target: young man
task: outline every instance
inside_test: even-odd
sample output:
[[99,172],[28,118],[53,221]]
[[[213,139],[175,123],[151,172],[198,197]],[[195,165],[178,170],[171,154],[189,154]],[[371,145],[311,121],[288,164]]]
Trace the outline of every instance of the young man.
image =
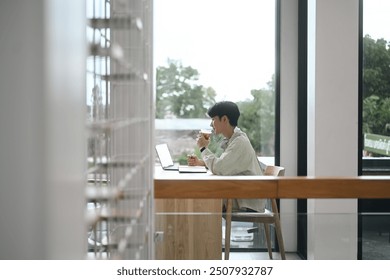
[[[205,138],[201,133],[197,139],[197,144],[201,152],[202,159],[199,159],[195,156],[188,159],[188,165],[205,165],[214,175],[263,175],[255,152],[246,134],[240,130],[237,126],[238,119],[240,115],[238,107],[235,103],[228,101],[224,101],[215,104],[208,110],[207,115],[212,119],[211,126],[216,134],[222,134],[224,137],[222,144],[223,153],[218,157],[207,148],[209,144],[210,140]],[[235,199],[233,202],[233,209],[237,210],[264,212],[266,199]]]

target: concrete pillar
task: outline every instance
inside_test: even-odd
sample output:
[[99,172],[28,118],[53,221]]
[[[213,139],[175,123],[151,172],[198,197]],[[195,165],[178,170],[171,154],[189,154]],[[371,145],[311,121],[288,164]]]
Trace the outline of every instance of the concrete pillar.
[[[280,19],[280,110],[280,164],[286,168],[285,176],[296,176],[297,166],[297,109],[298,87],[297,83],[298,75],[298,0],[282,0],[280,3],[280,10],[281,14]],[[289,252],[295,252],[297,249],[297,228],[296,199],[280,199],[280,213],[282,226],[282,230],[285,246],[285,250]]]
[[[356,176],[358,172],[358,50],[358,14],[359,0],[310,0],[308,8],[309,12],[308,67],[308,176]],[[308,204],[308,259],[357,259],[357,199],[309,199]]]

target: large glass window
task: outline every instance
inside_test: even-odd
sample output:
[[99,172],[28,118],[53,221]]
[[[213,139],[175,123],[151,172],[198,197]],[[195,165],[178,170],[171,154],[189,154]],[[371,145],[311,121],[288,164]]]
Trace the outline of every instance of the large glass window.
[[[390,47],[390,26],[390,2],[386,0],[363,0],[363,29],[362,98],[362,124],[363,150],[362,171],[363,175],[377,175],[390,174]],[[361,227],[361,259],[390,259],[390,216],[390,201],[386,199],[360,199],[359,204]]]
[[[154,60],[156,72],[156,130],[187,130],[209,127],[210,122],[205,115],[208,107],[217,101],[230,100],[238,103],[242,113],[239,126],[247,132],[259,156],[274,156],[274,134],[275,104],[274,79],[275,65],[275,0],[264,1],[252,0],[235,1],[215,0],[155,0],[154,7]],[[185,149],[194,148],[194,140],[190,134],[190,139],[179,146],[171,144],[170,148],[175,147],[173,154],[178,157]],[[174,141],[178,143],[178,138],[173,131],[168,139],[157,132],[157,141]]]
[[[190,153],[199,154],[195,139],[199,129],[210,128],[210,121],[205,114],[208,108],[217,101],[227,100],[236,102],[240,108],[241,114],[238,125],[248,136],[259,157],[267,163],[273,162],[275,151],[275,18],[276,11],[275,0],[243,0],[239,1],[227,0],[154,0],[154,60],[156,75],[156,135],[156,144],[167,143],[174,160],[186,164],[186,155]],[[245,225],[240,224],[232,232],[232,247],[252,248],[254,239],[259,238],[259,234],[247,233]],[[219,137],[213,135],[210,147],[219,153]]]
[[389,44],[390,46],[390,19],[388,15],[390,11],[390,2],[385,0],[365,0],[363,6],[363,110],[363,121],[362,126],[363,138],[363,170],[364,174],[383,172],[389,173],[390,139],[390,53]]

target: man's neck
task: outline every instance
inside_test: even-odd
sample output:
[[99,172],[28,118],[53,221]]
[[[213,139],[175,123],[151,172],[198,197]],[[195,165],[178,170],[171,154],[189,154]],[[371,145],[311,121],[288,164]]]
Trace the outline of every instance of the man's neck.
[[227,126],[226,133],[225,131],[224,136],[228,139],[230,139],[234,133],[235,127],[233,126],[229,126],[228,128]]

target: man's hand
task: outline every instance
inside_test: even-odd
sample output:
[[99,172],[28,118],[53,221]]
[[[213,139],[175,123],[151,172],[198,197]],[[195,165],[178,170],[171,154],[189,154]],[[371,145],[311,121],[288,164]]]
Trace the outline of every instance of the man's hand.
[[190,166],[205,166],[205,163],[196,156],[197,155],[191,154],[193,155],[188,155],[187,158],[187,164]]
[[200,148],[205,147],[207,148],[210,142],[210,140],[206,139],[204,135],[203,134],[199,134],[197,138],[197,146]]

